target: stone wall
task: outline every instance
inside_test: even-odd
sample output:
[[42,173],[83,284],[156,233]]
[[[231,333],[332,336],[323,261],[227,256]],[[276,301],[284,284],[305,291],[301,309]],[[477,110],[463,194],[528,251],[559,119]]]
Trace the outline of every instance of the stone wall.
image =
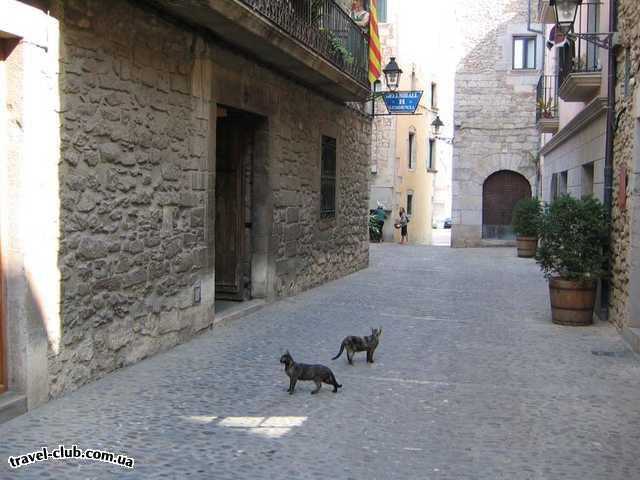
[[[217,103],[265,117],[265,127],[260,133],[266,159],[259,175],[270,195],[268,205],[260,205],[264,228],[260,234],[265,240],[266,298],[289,295],[363,268],[369,263],[366,220],[367,184],[371,131],[369,120],[344,106],[334,103],[200,34],[162,19],[154,12],[127,1],[70,0],[58,3],[53,13],[61,19],[61,164],[60,168],[61,234],[59,261],[62,278],[62,331],[60,347],[49,351],[50,395],[54,397],[113,370],[180,343],[213,324],[214,284],[212,235],[215,207],[215,124]],[[321,135],[335,136],[338,141],[338,169],[337,218],[329,221],[319,220]],[[195,303],[194,288],[201,289],[202,301]]]
[[[397,125],[397,117],[391,116],[379,116],[374,119],[373,126],[372,156],[371,163],[373,170],[370,177],[370,209],[377,208],[378,204],[382,204],[390,216],[385,222],[383,234],[385,241],[392,241],[394,237],[393,216],[398,210],[398,200],[395,190],[397,179],[396,153]],[[386,65],[391,57],[397,55],[398,47],[398,39],[396,31],[396,25],[392,23],[382,23],[378,26],[381,45],[382,65]],[[376,102],[376,109],[377,113],[386,112],[385,104],[381,99]],[[382,77],[382,88],[387,88]]]
[[[512,71],[512,39],[514,35],[535,35],[527,32],[527,0],[502,0],[497,2],[473,1],[462,2],[456,11],[458,24],[465,26],[458,39],[466,48],[463,60],[459,63],[456,75],[454,116],[455,132],[453,159],[453,216],[452,247],[478,246],[482,244],[482,201],[483,185],[488,176],[500,170],[511,170],[526,176],[535,192],[536,165],[534,159],[539,149],[539,135],[535,125],[535,89],[540,71]],[[539,39],[538,52],[542,52],[542,43]],[[539,54],[537,61],[541,66],[541,59]]]
[[[636,83],[630,81],[633,77],[637,83],[640,66],[640,4],[634,0],[619,0],[619,28],[622,46],[618,51],[618,79],[616,93],[616,107],[618,122],[615,139],[614,154],[614,176],[612,252],[612,286],[610,306],[610,320],[621,329],[640,328],[640,150],[639,137],[640,99]],[[624,182],[628,182],[628,186],[624,189]],[[626,195],[622,194],[621,189],[626,190]],[[627,69],[627,61],[629,74],[625,73]]]

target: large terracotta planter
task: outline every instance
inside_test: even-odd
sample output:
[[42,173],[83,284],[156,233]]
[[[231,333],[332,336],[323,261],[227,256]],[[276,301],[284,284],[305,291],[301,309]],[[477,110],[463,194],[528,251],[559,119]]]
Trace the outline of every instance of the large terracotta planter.
[[551,301],[552,319],[553,323],[561,325],[572,326],[586,326],[593,324],[593,314],[596,297],[596,281],[580,282],[565,280],[556,277],[549,280],[550,297]]
[[517,241],[517,249],[518,257],[523,258],[533,258],[536,253],[538,245],[538,237],[525,237],[517,236],[516,243]]

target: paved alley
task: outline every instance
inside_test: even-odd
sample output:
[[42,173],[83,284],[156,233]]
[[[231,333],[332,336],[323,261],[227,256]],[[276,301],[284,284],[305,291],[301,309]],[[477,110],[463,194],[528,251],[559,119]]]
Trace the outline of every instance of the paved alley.
[[[551,325],[546,284],[533,260],[516,259],[514,249],[467,249],[374,245],[368,270],[273,304],[245,318],[218,327],[190,343],[109,376],[0,427],[0,478],[71,478],[349,479],[526,480],[590,479],[627,480],[640,478],[640,361],[626,350],[617,333],[607,325],[576,329]],[[136,460],[133,472],[103,463],[72,462],[42,463],[13,471],[8,468],[7,457],[61,444],[123,453]],[[287,395],[288,380],[277,360],[286,348],[298,361],[329,364],[344,387],[336,396],[326,385],[318,396],[309,394],[314,384],[299,383],[294,396]],[[361,353],[350,367],[344,357],[332,362],[343,336],[369,334],[371,326],[384,328],[375,364],[367,365]]]

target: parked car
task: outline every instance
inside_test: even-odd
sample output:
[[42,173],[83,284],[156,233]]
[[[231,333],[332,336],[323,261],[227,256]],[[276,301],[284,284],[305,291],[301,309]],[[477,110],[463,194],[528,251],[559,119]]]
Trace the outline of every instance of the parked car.
[[444,229],[451,229],[452,227],[452,219],[450,218],[446,218],[444,222]]

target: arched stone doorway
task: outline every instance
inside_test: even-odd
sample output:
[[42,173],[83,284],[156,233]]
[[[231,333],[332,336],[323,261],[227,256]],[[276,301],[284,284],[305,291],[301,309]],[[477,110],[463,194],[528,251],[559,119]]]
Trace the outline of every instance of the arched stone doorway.
[[512,216],[514,207],[518,201],[524,198],[530,198],[532,194],[530,183],[525,177],[515,171],[503,170],[490,175],[485,181],[483,187],[483,228],[482,235],[483,239],[492,239],[511,240],[515,238],[512,226]]

